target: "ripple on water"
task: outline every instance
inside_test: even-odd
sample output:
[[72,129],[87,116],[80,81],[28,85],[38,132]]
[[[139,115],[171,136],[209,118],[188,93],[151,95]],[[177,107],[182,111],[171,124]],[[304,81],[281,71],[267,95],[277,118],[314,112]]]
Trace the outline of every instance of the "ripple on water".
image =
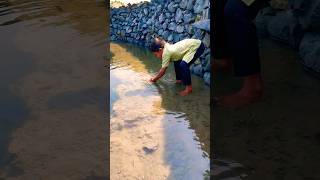
[[[168,70],[167,76],[154,85],[147,82],[152,75],[159,67],[159,61],[154,59],[151,53],[142,48],[128,45],[111,44],[111,49],[113,57],[112,61],[110,78],[111,77],[112,92],[117,95],[113,102],[112,111],[114,112],[111,118],[111,156],[111,178],[132,177],[137,177],[165,179],[202,179],[208,174],[209,164],[209,156],[203,149],[203,143],[194,128],[193,123],[201,124],[204,120],[209,122],[209,116],[201,116],[209,111],[209,106],[201,105],[200,111],[196,111],[197,104],[206,104],[206,101],[199,101],[196,92],[194,96],[190,96],[186,103],[176,95],[177,91],[183,87],[174,84],[172,70]],[[201,85],[195,80],[195,87],[200,89]],[[209,133],[209,125],[205,131]],[[194,110],[190,112],[190,108]]]

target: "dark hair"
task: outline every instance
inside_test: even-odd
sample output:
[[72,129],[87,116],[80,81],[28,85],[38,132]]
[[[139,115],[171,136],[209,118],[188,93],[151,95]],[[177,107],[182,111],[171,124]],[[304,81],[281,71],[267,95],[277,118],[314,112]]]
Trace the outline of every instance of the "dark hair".
[[161,41],[158,40],[158,42],[155,38],[151,43],[150,46],[150,50],[153,52],[157,52],[161,49],[159,48],[163,48],[162,47]]

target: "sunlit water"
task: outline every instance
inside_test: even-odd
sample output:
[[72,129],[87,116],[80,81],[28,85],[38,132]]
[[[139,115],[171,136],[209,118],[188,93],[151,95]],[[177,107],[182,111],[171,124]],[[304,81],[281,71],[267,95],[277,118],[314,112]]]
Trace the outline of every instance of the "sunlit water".
[[185,87],[175,84],[175,77],[172,66],[163,78],[155,84],[147,82],[157,71],[160,67],[161,62],[153,56],[151,52],[143,48],[132,45],[119,43],[111,43],[111,49],[112,57],[110,77],[111,85],[110,89],[111,105],[111,117],[110,126],[111,130],[110,139],[110,153],[111,179],[179,179],[193,180],[204,179],[208,177],[209,165],[209,146],[210,124],[209,87],[206,86],[201,79],[194,76],[192,77],[194,92],[189,96],[183,98],[176,94]]
[[0,0],[0,135],[0,179],[21,179],[25,180],[44,179],[89,179],[106,177],[106,146],[105,131],[106,123],[105,106],[106,102],[105,98],[107,90],[105,62],[104,56],[106,55],[105,42],[107,31],[106,20],[106,10],[103,1],[83,0],[79,1],[53,0]]

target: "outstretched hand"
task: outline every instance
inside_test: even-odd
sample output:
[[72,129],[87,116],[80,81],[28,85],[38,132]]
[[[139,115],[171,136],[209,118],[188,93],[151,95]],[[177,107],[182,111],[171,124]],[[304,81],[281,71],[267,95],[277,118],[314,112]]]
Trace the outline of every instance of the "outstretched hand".
[[152,77],[149,81],[149,82],[154,83],[157,81],[153,78]]

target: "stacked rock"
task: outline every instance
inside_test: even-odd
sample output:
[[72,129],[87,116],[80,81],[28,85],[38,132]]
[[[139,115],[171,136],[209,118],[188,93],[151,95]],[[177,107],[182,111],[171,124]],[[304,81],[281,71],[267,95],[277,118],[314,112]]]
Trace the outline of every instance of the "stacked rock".
[[196,61],[194,66],[190,67],[192,73],[204,78],[206,84],[210,85],[210,70],[211,72],[210,63],[210,32],[205,29],[193,25],[193,24],[210,18],[210,4],[209,0],[177,0],[165,1],[157,0],[159,1],[144,2],[136,4],[124,6],[117,8],[111,8],[110,17],[110,39],[113,41],[123,41],[136,44],[142,46],[149,46],[154,37],[160,37],[170,43],[174,43],[187,38],[194,38],[202,40],[206,46],[205,53],[198,59],[201,61]]
[[291,46],[299,51],[299,53],[302,65],[308,70],[312,71],[319,76],[320,74],[320,0],[271,0],[271,7],[268,7],[260,11],[255,21],[258,31],[258,35],[262,38],[269,37],[276,40],[283,42]]

